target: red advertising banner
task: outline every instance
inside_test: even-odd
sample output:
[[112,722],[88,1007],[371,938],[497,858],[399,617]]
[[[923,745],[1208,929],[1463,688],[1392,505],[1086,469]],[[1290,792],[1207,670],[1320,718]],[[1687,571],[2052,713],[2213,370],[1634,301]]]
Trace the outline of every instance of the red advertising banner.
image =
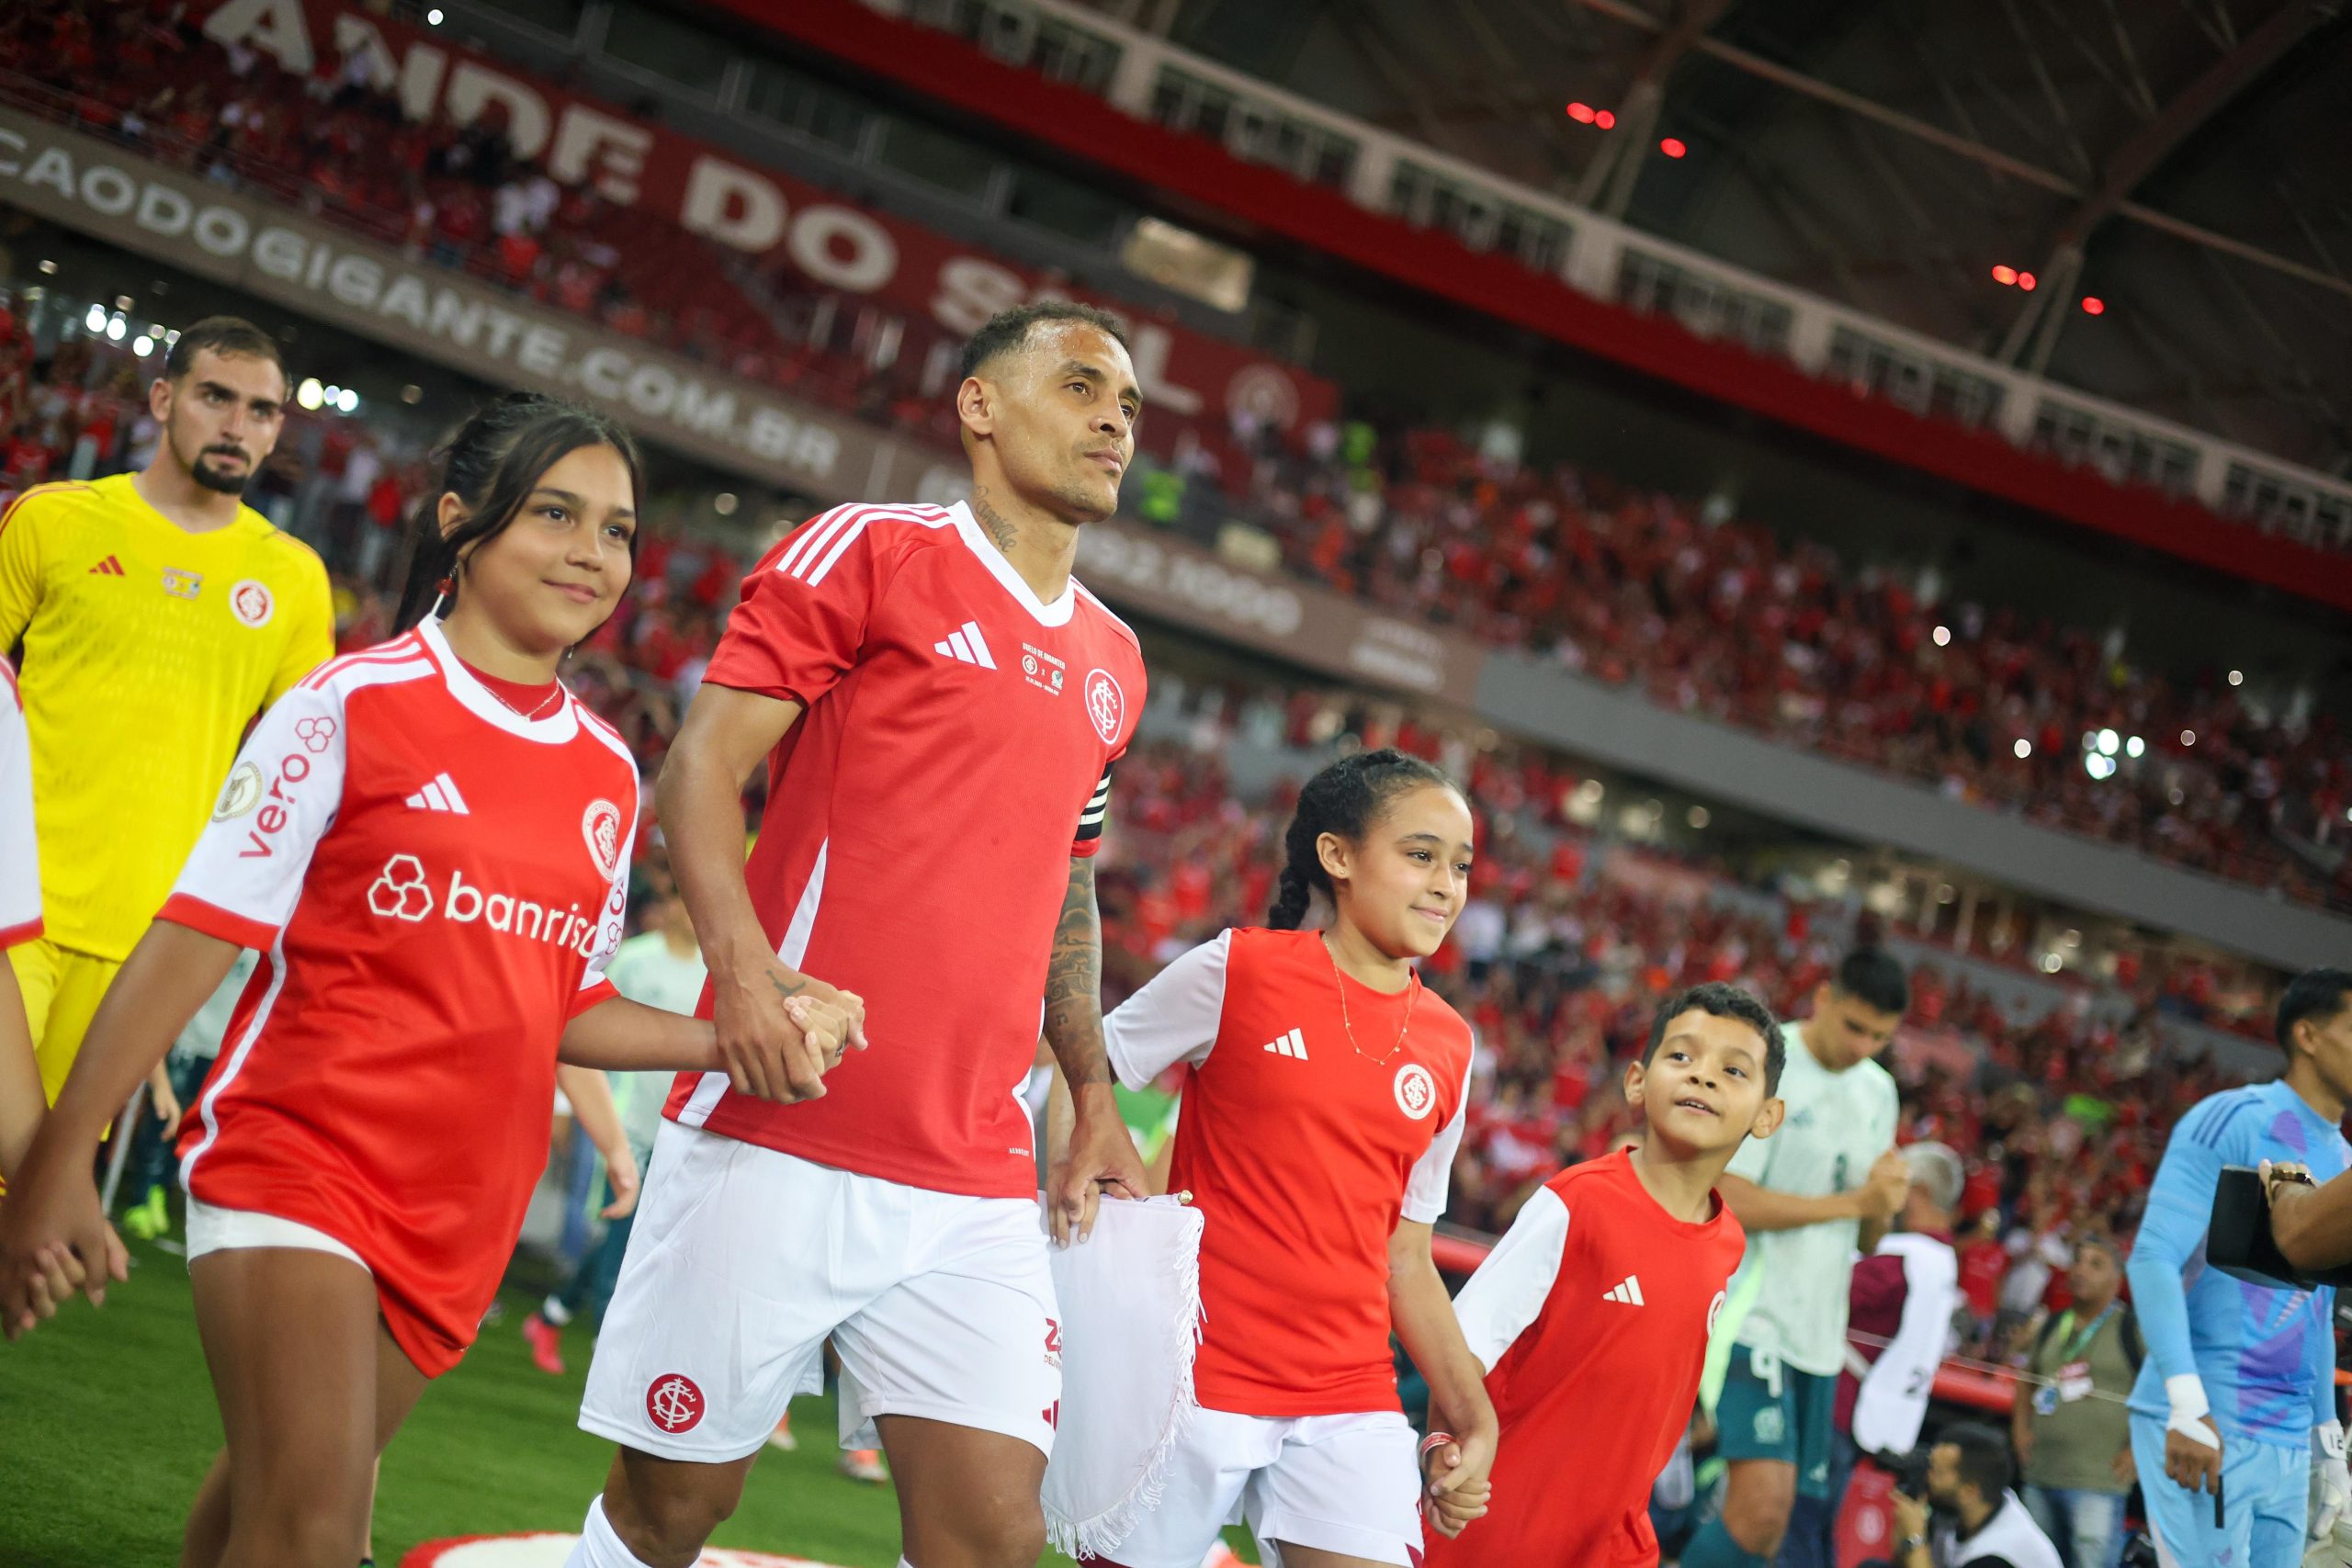
[[559,182],[586,182],[615,204],[644,209],[750,255],[786,264],[815,288],[874,302],[959,338],[996,311],[1040,295],[1083,298],[1118,311],[1128,321],[1137,375],[1150,413],[1144,429],[1162,440],[1170,427],[1219,432],[1237,411],[1282,428],[1333,414],[1339,400],[1332,384],[1246,347],[1092,297],[913,223],[732,154],[704,140],[645,121],[384,15],[334,0],[222,0],[206,9],[205,34],[257,51],[302,74],[362,61],[378,87],[396,93],[407,117],[422,121],[439,112],[460,123],[497,113],[518,157],[541,160]]

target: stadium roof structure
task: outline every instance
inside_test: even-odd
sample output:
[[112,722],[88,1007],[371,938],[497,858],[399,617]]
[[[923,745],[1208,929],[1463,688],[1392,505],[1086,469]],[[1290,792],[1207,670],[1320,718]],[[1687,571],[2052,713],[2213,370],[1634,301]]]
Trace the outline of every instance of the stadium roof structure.
[[1081,0],[1091,9],[1305,97],[1665,238],[2015,366],[2337,475],[2352,474],[2352,174],[2340,119],[2352,90],[2352,20],[2339,0],[1994,0],[1961,7],[1915,0]]

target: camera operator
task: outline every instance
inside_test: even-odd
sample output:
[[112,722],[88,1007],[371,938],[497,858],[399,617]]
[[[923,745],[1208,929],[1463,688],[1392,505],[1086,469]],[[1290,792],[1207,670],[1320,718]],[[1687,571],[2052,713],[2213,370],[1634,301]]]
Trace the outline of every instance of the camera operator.
[[[1891,1501],[1896,1538],[1892,1568],[2062,1568],[2061,1555],[2011,1488],[2012,1468],[2008,1444],[2000,1433],[1982,1424],[1963,1423],[1943,1430],[1928,1452],[1923,1499],[1898,1488]],[[1930,1508],[1951,1520],[1931,1529]]]

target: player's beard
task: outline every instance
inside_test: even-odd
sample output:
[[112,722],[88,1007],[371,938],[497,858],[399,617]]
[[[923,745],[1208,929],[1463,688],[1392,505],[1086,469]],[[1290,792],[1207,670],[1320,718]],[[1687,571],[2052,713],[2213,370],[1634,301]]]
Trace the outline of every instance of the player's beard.
[[218,466],[218,457],[213,451],[199,452],[193,460],[187,462],[187,471],[198,485],[215,492],[232,496],[241,496],[251,480],[253,468],[249,459],[242,471],[232,470]]

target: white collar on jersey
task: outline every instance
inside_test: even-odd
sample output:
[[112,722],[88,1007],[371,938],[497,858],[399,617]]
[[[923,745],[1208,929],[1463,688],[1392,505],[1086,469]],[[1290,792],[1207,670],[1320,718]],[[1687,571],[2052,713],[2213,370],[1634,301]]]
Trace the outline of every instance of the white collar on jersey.
[[449,693],[469,712],[502,730],[536,742],[556,744],[571,741],[580,728],[568,690],[552,713],[536,720],[520,715],[481,684],[447,643],[438,616],[429,616],[418,624],[417,633],[441,671]]
[[1053,603],[1043,602],[1000,549],[983,533],[967,503],[959,501],[948,508],[949,515],[967,546],[1005,589],[1035,620],[1047,626],[1058,627],[1068,625],[1074,613],[1077,592],[1074,576]]

